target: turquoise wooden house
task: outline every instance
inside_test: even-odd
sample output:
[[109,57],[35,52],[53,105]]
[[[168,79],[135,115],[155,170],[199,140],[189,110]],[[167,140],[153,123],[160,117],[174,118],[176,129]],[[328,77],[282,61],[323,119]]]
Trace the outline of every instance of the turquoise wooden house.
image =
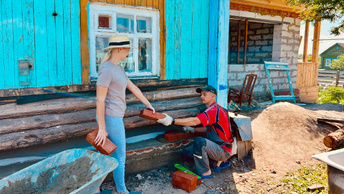
[[333,61],[338,60],[338,56],[344,53],[344,43],[336,43],[324,51],[320,54],[321,60],[321,69],[331,69],[330,66],[330,65]]
[[[265,94],[269,88],[265,72],[263,61],[286,61],[290,63],[292,81],[295,86],[300,22],[297,11],[281,0],[260,1],[220,0],[77,0],[23,0],[19,2],[12,0],[2,0],[0,8],[0,178],[12,172],[65,149],[90,147],[85,140],[86,134],[98,127],[95,116],[95,93],[98,69],[110,36],[114,34],[124,34],[130,37],[131,44],[138,49],[132,49],[127,59],[121,64],[129,77],[142,91],[158,112],[165,112],[176,118],[181,117],[196,116],[204,107],[195,91],[197,87],[207,84],[213,85],[217,89],[218,95],[217,101],[221,106],[227,107],[227,94],[229,86],[241,86],[245,75],[249,73],[259,74],[255,90]],[[152,121],[138,117],[139,111],[145,107],[129,92],[126,97],[127,109],[124,117],[127,145],[127,173],[137,172],[148,168],[161,166],[172,162],[179,157],[179,151],[193,142],[187,141],[169,144],[156,142],[155,138],[168,129]],[[277,90],[287,89],[288,85],[278,74],[272,78]],[[138,146],[141,141],[149,141],[150,148]]]
[[[110,36],[116,34],[124,34],[129,36],[131,44],[138,49],[132,49],[127,59],[121,64],[130,78],[144,93],[158,111],[167,113],[174,117],[196,116],[204,107],[194,89],[205,84],[211,84],[218,89],[219,102],[226,106],[227,84],[229,9],[229,1],[225,0],[186,1],[162,0],[43,0],[24,0],[20,2],[12,0],[4,0],[0,6],[0,159],[0,177],[48,156],[66,149],[80,147],[84,148],[91,146],[85,140],[85,135],[97,127],[95,116],[95,88],[99,66]],[[138,117],[139,111],[145,107],[129,92],[127,98],[127,110],[124,120],[127,132],[128,151],[138,142],[153,138],[167,130],[153,121]],[[179,149],[188,146],[191,142],[174,144],[168,153],[176,154]],[[128,161],[137,160],[137,154],[128,155]],[[155,166],[165,165],[162,161]],[[134,171],[139,169],[129,168]]]

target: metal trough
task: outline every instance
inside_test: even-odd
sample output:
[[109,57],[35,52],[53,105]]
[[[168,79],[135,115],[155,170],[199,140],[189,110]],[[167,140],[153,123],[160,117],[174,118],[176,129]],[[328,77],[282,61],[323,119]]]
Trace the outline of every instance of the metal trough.
[[328,182],[329,188],[328,190],[330,194],[343,194],[344,192],[344,148],[337,150],[328,152],[315,155],[312,156],[312,157],[321,161],[327,164],[328,170]]
[[93,151],[82,149],[73,149],[64,151],[28,167],[0,180],[0,193],[70,193],[77,194],[86,193],[84,194],[94,193],[109,173],[118,167],[118,161],[114,158]]

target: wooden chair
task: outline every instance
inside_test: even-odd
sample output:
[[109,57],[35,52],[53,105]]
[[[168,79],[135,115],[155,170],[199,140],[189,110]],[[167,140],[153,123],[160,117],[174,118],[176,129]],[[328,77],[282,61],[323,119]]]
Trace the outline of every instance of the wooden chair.
[[248,107],[250,107],[251,103],[253,90],[256,82],[257,76],[256,74],[247,74],[243,83],[243,85],[241,89],[233,88],[229,88],[228,97],[227,102],[229,103],[231,100],[240,104],[240,108],[244,100],[248,100]]

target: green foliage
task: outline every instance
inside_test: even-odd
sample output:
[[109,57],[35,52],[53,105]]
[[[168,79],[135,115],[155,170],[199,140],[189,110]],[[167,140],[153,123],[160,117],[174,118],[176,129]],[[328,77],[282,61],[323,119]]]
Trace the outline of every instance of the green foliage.
[[315,185],[322,185],[326,188],[322,190],[317,190],[312,193],[328,193],[327,188],[328,188],[327,169],[326,165],[324,164],[318,164],[310,168],[306,167],[302,167],[298,169],[298,173],[290,172],[286,174],[284,180],[283,178],[283,182],[287,185],[285,186],[288,187],[294,192],[299,193],[310,193],[312,192],[307,192],[307,188],[310,186]]
[[330,65],[331,70],[332,69],[339,70],[344,70],[344,54],[338,56],[338,60],[334,60]]
[[318,104],[331,103],[335,103],[344,104],[344,88],[341,86],[330,86],[320,92],[319,93],[318,100]]
[[335,0],[329,1],[321,0],[323,1],[317,0],[288,0],[286,1],[292,5],[304,5],[305,7],[300,13],[302,19],[306,21],[319,21],[322,19],[329,20],[332,22],[339,20],[342,20],[339,25],[331,29],[331,34],[339,35],[344,32],[344,22],[343,18],[344,14],[344,5],[343,0]]

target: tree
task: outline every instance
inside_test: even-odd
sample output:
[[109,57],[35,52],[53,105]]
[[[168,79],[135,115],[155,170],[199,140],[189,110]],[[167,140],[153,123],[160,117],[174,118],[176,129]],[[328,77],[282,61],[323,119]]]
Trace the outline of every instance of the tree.
[[334,61],[330,64],[330,68],[333,69],[340,70],[344,70],[344,54],[342,54],[338,56],[338,60],[332,60]]
[[306,7],[304,9],[300,11],[300,15],[302,19],[308,22],[317,21],[321,21],[322,19],[329,20],[332,22],[339,20],[341,20],[339,25],[331,29],[331,34],[338,35],[339,35],[344,32],[344,0],[287,0],[287,2],[294,6],[298,6],[303,5]]

